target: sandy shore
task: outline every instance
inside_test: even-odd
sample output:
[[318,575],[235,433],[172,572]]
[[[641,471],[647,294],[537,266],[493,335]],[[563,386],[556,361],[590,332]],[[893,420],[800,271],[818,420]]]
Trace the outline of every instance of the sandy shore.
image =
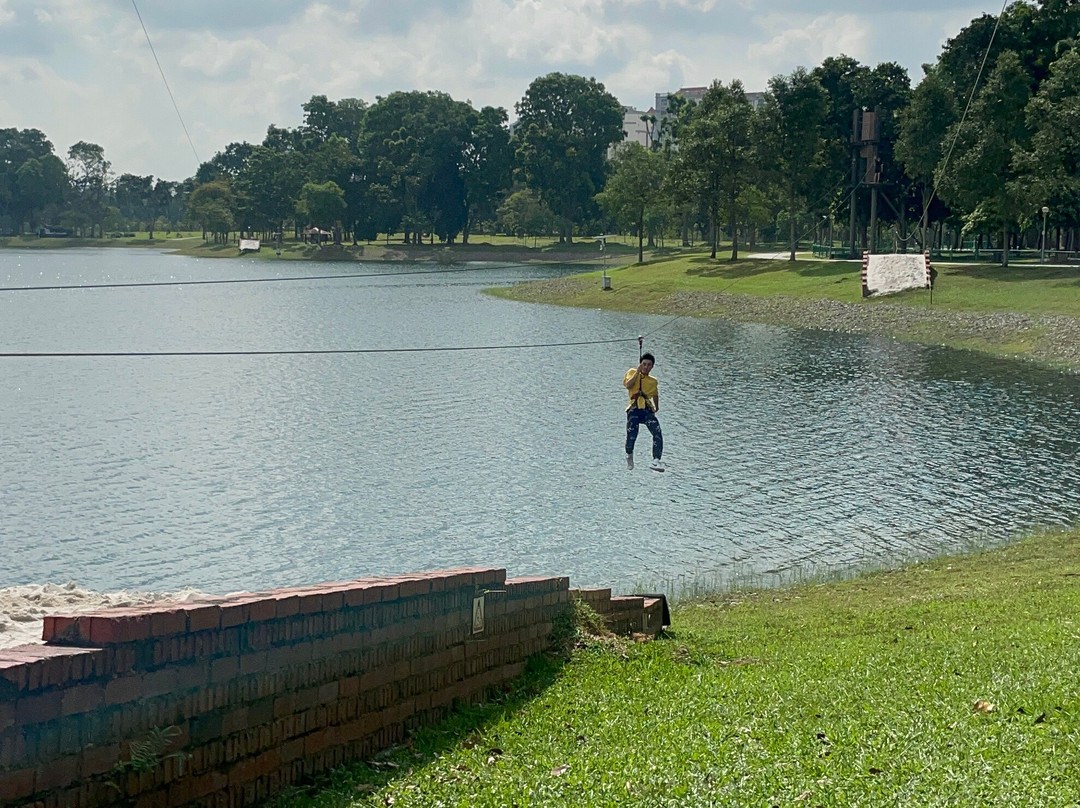
[[47,614],[91,611],[98,608],[137,605],[158,602],[171,602],[197,599],[201,594],[196,590],[190,589],[169,593],[133,592],[118,592],[102,593],[79,588],[75,583],[58,584],[43,584],[0,588],[0,648],[42,642],[43,618]]

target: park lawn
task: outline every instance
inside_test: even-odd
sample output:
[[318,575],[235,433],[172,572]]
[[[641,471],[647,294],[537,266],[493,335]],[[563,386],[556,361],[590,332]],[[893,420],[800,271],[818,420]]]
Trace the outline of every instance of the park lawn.
[[574,649],[568,661],[538,657],[514,691],[495,703],[461,712],[374,760],[338,770],[310,790],[297,790],[279,799],[279,808],[367,806],[703,806],[710,805],[803,806],[1075,806],[1080,804],[1080,679],[1080,531],[1038,537],[974,555],[936,560],[844,581],[715,596],[677,606],[668,636],[646,644],[593,639]]
[[[861,302],[861,262],[853,261],[742,259],[737,261],[709,259],[707,255],[684,255],[675,258],[607,269],[612,281],[612,291],[602,291],[599,270],[580,276],[584,283],[542,292],[544,281],[531,284],[545,303],[648,312],[669,312],[665,299],[675,292],[722,292],[761,296],[779,296]],[[929,291],[917,290],[864,301],[867,306],[889,303],[972,312],[1020,312],[1034,315],[1059,314],[1080,317],[1080,269],[1024,266],[1005,268],[993,265],[959,265],[943,263],[935,265],[939,273],[931,301]],[[511,299],[537,299],[527,284],[520,287],[495,290],[491,293]]]

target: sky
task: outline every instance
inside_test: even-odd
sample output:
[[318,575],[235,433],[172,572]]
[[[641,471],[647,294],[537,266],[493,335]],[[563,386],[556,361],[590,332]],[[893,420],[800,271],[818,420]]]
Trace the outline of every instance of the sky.
[[[511,114],[533,78],[555,71],[595,77],[625,105],[649,110],[657,93],[740,78],[747,91],[765,90],[769,77],[819,65],[825,57],[846,54],[868,65],[894,60],[907,68],[914,84],[923,76],[921,65],[935,60],[943,44],[976,16],[999,13],[1001,4],[961,0],[558,0],[123,0],[0,0],[0,128],[40,128],[62,158],[77,140],[101,144],[115,171],[179,180],[193,175],[198,165],[233,141],[261,142],[269,124],[294,128],[302,122],[301,104],[314,95],[361,98],[369,103],[396,90],[440,90],[476,106],[501,105]],[[140,13],[192,142],[188,141],[139,22]]]

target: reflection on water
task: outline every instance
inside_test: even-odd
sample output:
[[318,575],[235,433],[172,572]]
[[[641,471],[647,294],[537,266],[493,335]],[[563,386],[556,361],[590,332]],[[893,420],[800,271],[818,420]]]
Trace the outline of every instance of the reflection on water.
[[[0,342],[7,351],[250,350],[403,347],[575,341],[626,336],[625,344],[510,351],[313,356],[0,360],[0,585],[72,579],[95,588],[236,590],[466,564],[504,565],[513,574],[570,574],[575,585],[610,585],[624,591],[646,584],[877,565],[1005,540],[1033,526],[1070,525],[1079,515],[1080,380],[971,354],[875,339],[703,320],[679,319],[649,339],[645,347],[657,355],[668,473],[628,472],[622,460],[624,371],[637,361],[636,336],[664,324],[664,318],[511,303],[482,296],[480,288],[561,271],[509,266],[463,275],[324,280],[300,283],[0,294]],[[268,261],[202,261],[127,250],[0,254],[0,285],[265,276],[282,266]],[[283,275],[328,274],[326,264],[288,263]]]

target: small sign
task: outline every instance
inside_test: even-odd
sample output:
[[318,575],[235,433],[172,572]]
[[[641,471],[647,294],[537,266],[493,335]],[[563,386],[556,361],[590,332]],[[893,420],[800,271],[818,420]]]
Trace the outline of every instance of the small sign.
[[472,616],[472,633],[475,634],[484,632],[485,616],[485,596],[481,595],[474,598]]

